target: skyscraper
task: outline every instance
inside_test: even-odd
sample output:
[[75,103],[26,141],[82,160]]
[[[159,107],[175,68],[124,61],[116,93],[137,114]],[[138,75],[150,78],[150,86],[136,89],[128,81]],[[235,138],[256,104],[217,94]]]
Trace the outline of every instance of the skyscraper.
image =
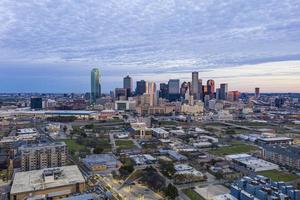
[[142,94],[146,93],[146,84],[147,82],[143,80],[139,81],[137,81],[136,86],[136,95],[144,95]]
[[[198,72],[192,72],[192,95],[193,95],[195,100],[198,99],[199,99],[198,92],[199,94],[198,90],[199,92],[198,79]],[[201,87],[202,89],[202,86]]]
[[255,88],[255,98],[259,98],[260,96],[260,88],[256,87],[258,88]]
[[155,82],[147,82],[146,87],[146,94],[149,94],[150,96],[150,106],[155,106],[157,103],[156,90],[156,86]]
[[91,94],[90,99],[91,97],[91,102],[92,104],[96,103],[96,99],[100,97],[101,93],[100,76],[100,74],[99,69],[95,68],[93,70],[92,68],[91,75]]
[[169,89],[168,88],[168,84],[164,83],[160,83],[160,86],[159,97],[166,99],[168,98],[168,93]]
[[124,76],[123,83],[123,88],[127,90],[127,95],[128,97],[132,95],[131,94],[133,87],[132,79],[128,74],[125,78]]
[[180,93],[179,89],[180,91],[180,80],[178,79],[170,79],[168,83],[169,89],[169,94],[178,94]]
[[198,91],[197,98],[198,96],[197,100],[202,100],[203,101],[205,94],[204,96],[203,88],[202,79],[198,79]]
[[210,99],[214,98],[215,88],[215,84],[214,80],[211,80],[211,79],[207,81],[207,87],[208,93],[210,97]]
[[220,99],[223,100],[227,100],[228,88],[228,84],[227,83],[224,83],[220,84]]

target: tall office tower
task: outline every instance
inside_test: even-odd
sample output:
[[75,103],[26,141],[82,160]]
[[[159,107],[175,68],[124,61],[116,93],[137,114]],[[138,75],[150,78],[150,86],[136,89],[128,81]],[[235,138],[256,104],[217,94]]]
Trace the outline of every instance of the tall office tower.
[[100,79],[100,74],[99,69],[95,68],[93,70],[92,68],[91,75],[91,91],[90,100],[92,104],[96,103],[96,99],[100,97],[101,93],[100,95],[101,90]]
[[168,84],[164,83],[160,83],[159,97],[166,99],[168,98],[168,94],[169,90]]
[[202,79],[198,79],[198,92],[197,97],[198,95],[198,100],[202,100],[203,102],[204,97],[203,88]]
[[214,80],[211,80],[211,79],[207,81],[207,87],[208,93],[210,97],[210,99],[214,98],[215,88],[215,84]]
[[146,88],[147,82],[143,80],[139,81],[137,81],[136,86],[136,95],[144,95],[142,94],[146,93]]
[[[198,77],[198,72],[192,72],[192,95],[194,96],[194,100],[198,100],[200,99],[199,96],[199,92]],[[201,83],[201,87],[202,89],[202,85]]]
[[187,91],[190,93],[187,95],[190,95],[191,87],[191,83],[189,82],[183,82],[181,85],[180,91],[180,95],[183,97],[185,97]]
[[150,106],[155,106],[157,103],[156,89],[156,85],[155,82],[147,82],[146,87],[146,94],[149,94],[150,96]]
[[115,88],[115,99],[118,100],[126,100],[127,98],[127,89],[123,88]]
[[255,97],[256,99],[260,97],[260,88],[256,87],[258,88],[255,88]]
[[19,150],[21,154],[21,167],[22,171],[28,171],[46,168],[50,168],[63,166],[67,164],[67,148],[65,143],[63,142],[56,142],[54,143],[44,143],[38,144],[24,145],[19,148]]
[[178,79],[170,79],[168,83],[169,89],[169,94],[178,94],[180,93],[179,89],[180,91],[180,80]]
[[227,100],[228,88],[228,84],[227,83],[224,83],[220,84],[220,99],[223,100]]
[[216,91],[216,99],[219,100],[220,100],[220,88],[217,88]]
[[123,89],[124,87],[127,91],[127,96],[130,97],[131,95],[132,90],[133,88],[133,84],[132,79],[128,74],[127,76],[123,78]]
[[43,108],[43,101],[41,97],[32,97],[31,100],[30,104],[31,108],[31,109],[40,110]]

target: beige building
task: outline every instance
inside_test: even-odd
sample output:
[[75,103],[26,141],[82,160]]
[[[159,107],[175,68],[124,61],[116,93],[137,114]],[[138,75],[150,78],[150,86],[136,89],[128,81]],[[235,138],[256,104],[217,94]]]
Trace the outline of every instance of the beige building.
[[56,168],[49,168],[40,170],[36,170],[25,172],[20,172],[16,173],[13,182],[10,194],[10,199],[13,200],[36,199],[59,199],[63,197],[66,197],[73,193],[79,193],[84,191],[85,187],[85,180],[80,171],[76,165],[67,166]]
[[57,142],[53,143],[48,143],[34,144],[22,146],[19,149],[19,150],[21,154],[21,167],[22,171],[26,171],[47,168],[54,167],[58,167],[66,165],[67,153],[67,148],[65,143],[63,142]]

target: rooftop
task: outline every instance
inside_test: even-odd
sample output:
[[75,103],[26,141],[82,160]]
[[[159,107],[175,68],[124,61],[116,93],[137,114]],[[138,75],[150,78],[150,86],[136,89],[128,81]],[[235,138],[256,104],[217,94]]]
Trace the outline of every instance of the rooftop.
[[[11,194],[15,194],[19,193],[35,191],[39,190],[43,190],[51,188],[74,184],[77,183],[82,183],[86,182],[80,171],[76,165],[71,165],[73,166],[67,166],[56,168],[50,168],[46,169],[29,171],[25,172],[18,172],[16,173],[14,178],[13,183],[11,190]],[[57,178],[52,181],[45,181],[43,176],[45,171],[47,170],[51,170],[52,169],[60,169],[61,171],[61,175]]]

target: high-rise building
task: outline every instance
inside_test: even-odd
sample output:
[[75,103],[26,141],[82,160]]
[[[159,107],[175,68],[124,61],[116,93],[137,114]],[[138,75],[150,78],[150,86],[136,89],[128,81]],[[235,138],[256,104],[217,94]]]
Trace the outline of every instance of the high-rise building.
[[238,91],[229,91],[227,96],[227,100],[230,101],[238,101],[241,95],[242,94]]
[[198,96],[197,100],[202,100],[203,101],[205,95],[203,91],[203,88],[202,79],[198,79],[198,89],[197,98]]
[[211,79],[207,81],[207,87],[208,93],[211,99],[214,98],[215,88],[215,84],[214,80],[211,80]]
[[92,68],[91,75],[91,96],[90,94],[91,102],[92,104],[96,103],[97,98],[99,98],[101,94],[100,76],[100,74],[99,69],[95,68],[93,70]]
[[259,98],[260,96],[260,88],[256,87],[255,90],[255,98]]
[[180,91],[180,80],[178,79],[170,79],[168,83],[169,89],[169,94],[178,94],[180,93],[179,89]]
[[115,99],[118,100],[126,100],[127,98],[127,91],[129,91],[125,88],[115,88]]
[[[191,83],[189,82],[184,82],[181,84],[180,93],[182,97],[185,97],[187,90],[190,94],[191,90]],[[190,95],[189,93],[188,95]]]
[[67,164],[67,148],[65,143],[63,142],[56,142],[54,143],[48,143],[36,144],[24,145],[19,148],[19,150],[21,154],[21,167],[22,171],[27,171],[46,168],[58,167],[63,166]]
[[31,109],[40,110],[43,108],[43,102],[41,97],[32,97],[31,100]]
[[146,94],[149,94],[150,96],[150,106],[155,106],[157,103],[156,89],[156,85],[155,82],[147,82],[146,87]]
[[[199,92],[198,77],[198,72],[192,72],[192,95],[193,95],[195,100],[198,100],[199,98],[198,94],[199,94],[198,90]],[[202,89],[202,86],[201,87]]]
[[123,88],[127,90],[127,96],[130,97],[131,95],[132,90],[133,88],[133,84],[132,79],[128,74],[127,76],[123,78]]
[[222,99],[220,97],[220,88],[217,88],[216,91],[216,99],[218,100]]
[[223,100],[227,100],[228,88],[228,84],[227,83],[224,83],[220,84],[220,99]]
[[159,97],[166,99],[168,98],[169,90],[168,84],[164,83],[160,83]]
[[147,82],[143,80],[139,81],[137,81],[136,86],[136,93],[135,91],[136,95],[144,95],[142,94],[146,93],[146,88]]

